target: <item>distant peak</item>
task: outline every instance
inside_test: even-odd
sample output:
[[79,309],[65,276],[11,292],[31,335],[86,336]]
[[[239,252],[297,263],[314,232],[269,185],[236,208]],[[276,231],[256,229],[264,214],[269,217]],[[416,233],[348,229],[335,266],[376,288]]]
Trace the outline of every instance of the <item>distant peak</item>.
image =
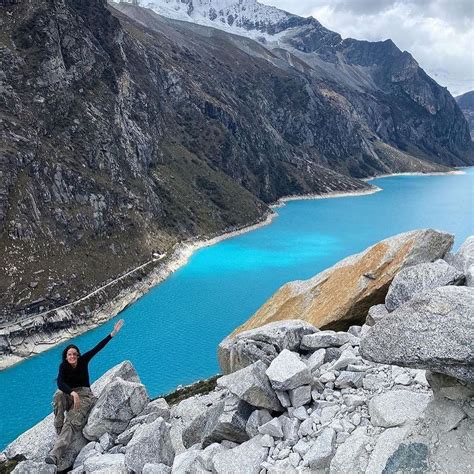
[[[264,5],[255,0],[139,0],[138,3],[142,6],[150,9],[161,15],[173,19],[195,23],[220,29],[237,34],[250,37],[273,36],[284,30],[306,22],[307,20],[272,6]],[[129,4],[133,0],[128,0]]]

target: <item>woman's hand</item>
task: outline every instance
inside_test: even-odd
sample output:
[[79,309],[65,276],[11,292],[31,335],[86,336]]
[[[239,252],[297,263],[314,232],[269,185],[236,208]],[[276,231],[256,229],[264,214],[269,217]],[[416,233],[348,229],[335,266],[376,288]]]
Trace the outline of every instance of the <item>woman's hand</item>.
[[124,321],[125,320],[121,319],[115,325],[113,330],[110,335],[113,337],[119,332],[124,323]]
[[79,395],[75,392],[74,391],[70,393],[73,398],[73,409],[75,410],[79,410],[80,406],[80,399]]

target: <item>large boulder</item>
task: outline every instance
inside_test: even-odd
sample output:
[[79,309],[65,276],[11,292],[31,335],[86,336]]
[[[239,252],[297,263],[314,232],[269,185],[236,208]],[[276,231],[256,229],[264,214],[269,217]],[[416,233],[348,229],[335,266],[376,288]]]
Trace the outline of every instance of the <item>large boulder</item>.
[[361,341],[361,353],[364,358],[381,363],[427,369],[449,375],[468,382],[474,382],[474,288],[449,286],[435,289],[423,295],[416,296],[370,328]]
[[474,286],[474,235],[467,238],[466,240],[455,254],[448,254],[446,260],[464,274],[466,275],[466,286]]
[[438,287],[450,285],[457,285],[464,282],[464,273],[440,259],[434,262],[418,264],[401,270],[392,281],[385,300],[385,305],[388,311],[392,311],[412,298],[415,294],[425,293],[430,290]]
[[387,428],[404,425],[404,424],[414,422],[422,415],[428,404],[431,398],[429,394],[417,393],[406,390],[394,390],[376,396],[371,399],[369,403],[369,412],[371,419],[371,423],[375,426],[379,426]]
[[[283,411],[283,408],[270,384],[269,380],[266,374],[267,367],[262,361],[257,361],[251,365],[218,379],[217,385],[221,387],[226,388],[233,394],[255,407],[278,411]],[[309,370],[305,364],[303,364],[308,372]]]
[[129,360],[127,360],[113,367],[106,372],[96,381],[91,385],[91,389],[93,393],[96,397],[100,396],[106,386],[107,386],[116,379],[119,378],[125,381],[138,383],[142,383],[135,369]]
[[311,373],[307,364],[302,361],[297,353],[285,349],[272,361],[266,372],[273,389],[283,391],[294,389],[303,385],[311,384],[312,380]]
[[224,374],[228,374],[247,366],[259,360],[269,365],[274,358],[284,349],[292,350],[298,350],[303,336],[307,334],[311,334],[317,331],[317,328],[307,322],[299,320],[286,320],[284,321],[277,321],[248,331],[242,332],[238,335],[232,334],[226,338],[219,344],[218,351],[218,359],[221,369]]
[[328,467],[334,455],[335,450],[336,434],[335,430],[329,427],[324,429],[314,443],[312,443],[310,448],[303,458],[304,465],[308,466],[312,469],[316,470],[320,469],[322,470]]
[[203,435],[204,428],[208,420],[210,411],[217,405],[221,404],[225,397],[226,391],[222,390],[217,390],[203,395],[196,395],[183,400],[179,403],[171,407],[171,414],[170,418],[171,430],[171,437],[176,454],[180,454],[186,449],[197,443],[200,443]]
[[83,430],[84,436],[90,440],[98,440],[103,434],[108,433],[113,435],[117,435],[123,432],[127,427],[131,419],[140,414],[150,401],[146,389],[143,384],[139,383],[126,381],[120,378],[117,378],[105,387],[100,396],[96,404],[91,411],[86,425]]
[[213,443],[227,440],[238,443],[241,443],[249,439],[246,429],[247,422],[253,409],[251,405],[235,396],[229,395],[225,400],[215,405],[208,413],[207,421],[202,434],[202,446],[206,447]]
[[354,474],[361,474],[371,471],[366,471],[366,468],[368,460],[368,454],[366,448],[370,443],[371,439],[367,434],[367,430],[366,427],[360,427],[355,429],[345,442],[338,448],[335,455],[330,464],[330,474],[345,474],[349,473]]
[[[11,459],[18,455],[22,455],[28,460],[39,462],[43,462],[46,456],[52,448],[57,438],[54,426],[54,415],[50,414],[40,422],[21,435],[6,447],[4,452],[7,459]],[[97,381],[92,384],[91,389],[96,396],[100,395],[105,387],[118,377],[134,382],[140,382],[137,373],[129,361],[125,361],[112,368],[101,376]],[[61,460],[58,466],[59,470],[64,470],[72,466],[78,454],[88,441],[81,433],[77,433],[72,443]]]
[[212,459],[212,472],[219,474],[258,474],[261,470],[260,465],[267,458],[269,449],[261,445],[261,440],[262,436],[257,436],[232,449],[221,451],[216,454]]
[[326,329],[345,329],[351,325],[363,323],[370,307],[384,302],[387,291],[395,275],[403,268],[425,262],[431,262],[443,257],[451,248],[454,238],[449,234],[428,229],[404,233],[384,240],[358,254],[346,258],[330,268],[305,281],[290,282],[281,288],[245,323],[238,328],[235,333],[252,329],[278,320],[293,319],[295,315],[319,328]]
[[163,418],[159,418],[151,423],[140,427],[135,433],[132,439],[127,445],[125,453],[125,463],[128,468],[135,472],[141,472],[145,464],[150,463],[158,464],[162,463],[168,466],[172,466],[174,460],[175,452],[171,441],[170,430],[170,425],[165,422]]
[[109,454],[107,453],[102,455],[92,456],[86,459],[84,463],[82,468],[84,472],[91,473],[93,472],[98,474],[103,473],[126,474],[129,472],[125,464],[125,455],[121,453],[113,454]]

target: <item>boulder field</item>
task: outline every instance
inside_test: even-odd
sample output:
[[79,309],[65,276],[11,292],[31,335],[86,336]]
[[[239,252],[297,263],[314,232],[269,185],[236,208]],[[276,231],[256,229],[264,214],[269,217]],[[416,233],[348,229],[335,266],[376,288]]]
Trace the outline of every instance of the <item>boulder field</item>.
[[[383,473],[412,472],[455,473],[472,471],[474,446],[474,288],[472,284],[472,238],[468,239],[456,254],[447,253],[450,246],[422,258],[434,235],[438,242],[453,241],[445,234],[423,231],[426,246],[393,275],[382,300],[367,310],[365,324],[350,326],[347,331],[321,330],[307,321],[297,319],[277,321],[226,338],[219,346],[218,354],[223,374],[211,391],[182,400],[170,406],[164,398],[150,399],[132,365],[126,361],[111,369],[92,385],[92,389],[98,400],[82,433],[78,435],[59,467],[75,473],[257,473]],[[21,459],[12,473],[54,473],[57,469],[42,462],[56,437],[50,415],[10,444],[0,456],[5,463]]]

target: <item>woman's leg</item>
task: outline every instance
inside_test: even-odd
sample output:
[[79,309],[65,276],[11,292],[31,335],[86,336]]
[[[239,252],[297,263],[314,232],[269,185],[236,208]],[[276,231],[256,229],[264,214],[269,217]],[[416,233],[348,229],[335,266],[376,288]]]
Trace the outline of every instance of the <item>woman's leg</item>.
[[67,412],[65,421],[63,427],[55,444],[48,457],[48,458],[52,457],[56,465],[64,453],[73,440],[74,434],[82,430],[87,423],[88,415],[96,400],[88,388],[75,389],[80,398],[80,405],[79,410],[71,409]]
[[53,400],[54,424],[57,434],[61,434],[60,433],[64,424],[65,412],[69,411],[72,406],[72,401],[71,396],[59,390],[57,390],[54,395]]

